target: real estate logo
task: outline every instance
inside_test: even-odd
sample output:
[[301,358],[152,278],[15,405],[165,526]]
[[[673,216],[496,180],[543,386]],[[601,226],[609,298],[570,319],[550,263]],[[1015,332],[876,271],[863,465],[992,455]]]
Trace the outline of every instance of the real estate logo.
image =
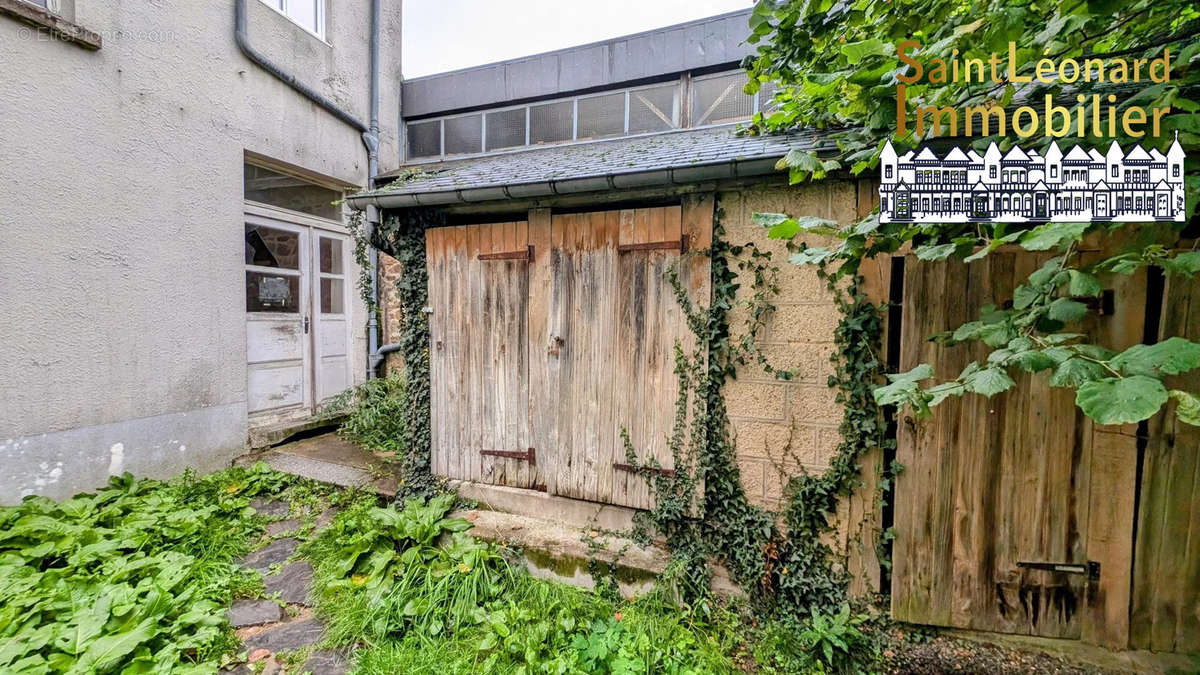
[[1126,153],[1114,140],[1105,153],[1075,145],[1064,153],[1055,140],[1043,154],[1014,145],[1004,154],[993,141],[981,156],[973,149],[952,148],[941,157],[927,146],[897,155],[889,139],[880,156],[881,178],[879,189],[881,222],[949,223],[957,222],[1098,221],[1184,221],[1184,153],[1177,136],[1165,154],[1135,145]]

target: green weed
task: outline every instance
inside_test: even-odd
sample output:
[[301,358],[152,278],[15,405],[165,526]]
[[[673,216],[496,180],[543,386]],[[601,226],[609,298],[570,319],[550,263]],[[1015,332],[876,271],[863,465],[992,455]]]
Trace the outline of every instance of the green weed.
[[235,594],[254,592],[262,587],[256,574],[237,569],[233,560],[248,551],[250,541],[260,534],[264,520],[247,507],[251,496],[282,490],[292,480],[261,465],[198,478],[189,472],[169,483],[134,479],[129,474],[113,478],[108,487],[58,503],[44,498],[29,498],[18,506],[0,509],[0,671],[7,673],[210,673],[237,644],[223,613]]

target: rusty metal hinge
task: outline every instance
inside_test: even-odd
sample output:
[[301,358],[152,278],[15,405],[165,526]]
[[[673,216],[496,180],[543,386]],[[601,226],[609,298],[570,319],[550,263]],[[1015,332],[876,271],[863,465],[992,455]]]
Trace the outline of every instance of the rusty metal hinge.
[[1089,580],[1096,581],[1100,580],[1100,563],[1096,561],[1088,561],[1084,563],[1054,562],[1028,561],[1018,561],[1016,565],[1020,568],[1041,570],[1071,574],[1086,575]]
[[678,249],[682,253],[687,253],[689,246],[689,235],[683,234],[678,241],[673,240],[633,244],[622,244],[617,247],[618,252],[625,252],[645,250],[674,249]]
[[657,468],[648,466],[636,467],[633,465],[625,463],[613,463],[614,470],[636,473],[640,470],[658,474],[667,477],[674,477],[676,474],[675,470],[666,468]]
[[516,260],[533,261],[534,257],[535,249],[534,245],[528,245],[526,249],[516,251],[478,254],[477,259],[483,261],[510,260]]
[[536,458],[535,449],[531,447],[524,451],[483,450],[479,451],[481,455],[499,457],[527,461],[532,465],[536,465]]

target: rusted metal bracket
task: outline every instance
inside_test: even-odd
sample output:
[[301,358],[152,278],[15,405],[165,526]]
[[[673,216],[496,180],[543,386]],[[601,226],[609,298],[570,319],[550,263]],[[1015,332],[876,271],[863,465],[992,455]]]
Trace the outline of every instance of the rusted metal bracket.
[[524,451],[483,450],[479,451],[481,455],[528,461],[530,465],[536,465],[536,458],[535,449],[531,447]]
[[1098,581],[1100,577],[1100,563],[1096,561],[1088,561],[1084,563],[1052,562],[1018,561],[1016,565],[1020,568],[1041,570],[1071,574],[1086,575],[1090,581]]
[[526,250],[480,254],[477,257],[478,260],[485,261],[508,260],[517,260],[532,261],[534,258],[534,253],[535,249],[534,245],[529,245]]
[[[674,477],[676,474],[675,470],[664,468],[657,468],[646,466],[642,466],[640,470],[651,472],[666,477]],[[639,467],[626,463],[612,463],[615,470],[633,473],[638,473]]]
[[645,250],[657,250],[664,249],[668,250],[677,249],[682,253],[687,253],[689,245],[689,235],[683,234],[678,241],[671,240],[667,241],[653,242],[633,244],[622,244],[617,247],[618,252],[625,252]]

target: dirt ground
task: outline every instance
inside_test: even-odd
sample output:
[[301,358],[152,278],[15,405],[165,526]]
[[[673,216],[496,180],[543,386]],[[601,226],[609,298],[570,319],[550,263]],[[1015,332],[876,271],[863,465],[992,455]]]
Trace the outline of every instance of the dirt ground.
[[1112,674],[1123,672],[1074,663],[1040,652],[1013,649],[945,636],[909,636],[884,650],[890,666],[889,672],[895,674],[938,674],[942,673],[1002,675],[1031,674],[1075,675]]

